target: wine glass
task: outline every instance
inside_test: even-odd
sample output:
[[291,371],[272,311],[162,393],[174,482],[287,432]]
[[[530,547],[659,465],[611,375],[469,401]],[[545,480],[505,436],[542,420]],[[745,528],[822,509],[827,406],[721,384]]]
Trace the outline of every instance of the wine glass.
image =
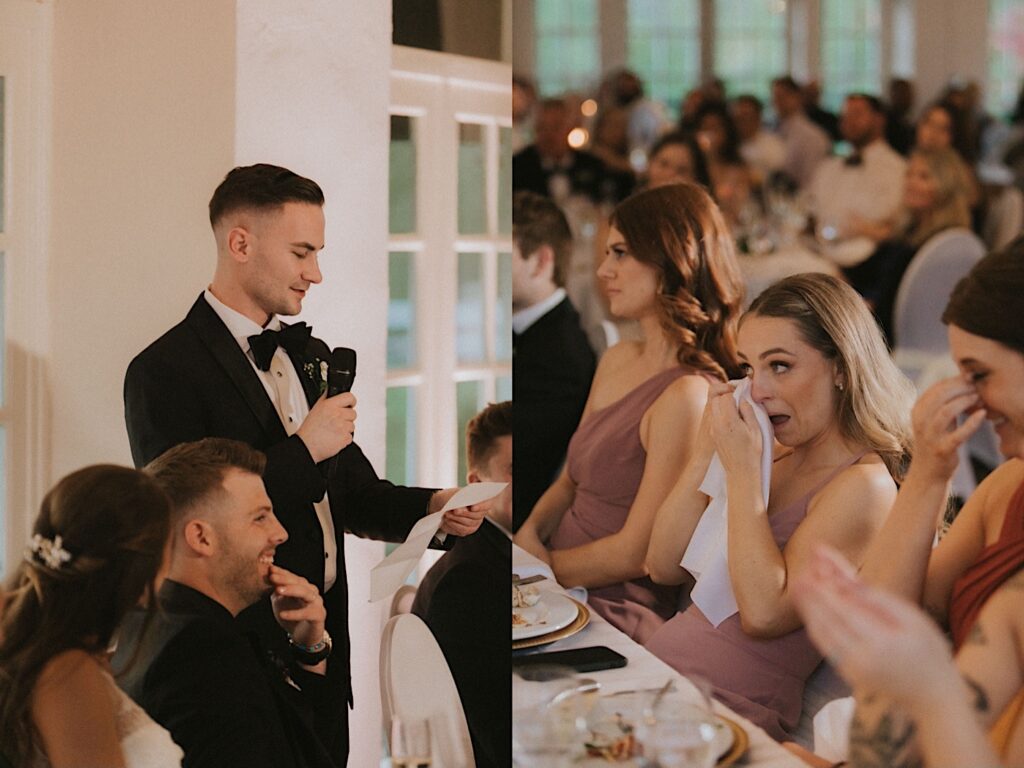
[[394,768],[428,768],[431,764],[431,744],[430,725],[428,720],[424,718],[408,718],[396,716],[392,718],[390,743],[391,751],[391,763]]

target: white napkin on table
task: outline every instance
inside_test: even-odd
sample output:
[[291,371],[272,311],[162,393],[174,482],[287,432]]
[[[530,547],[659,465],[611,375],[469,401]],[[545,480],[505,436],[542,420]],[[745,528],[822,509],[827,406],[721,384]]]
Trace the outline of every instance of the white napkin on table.
[[[699,490],[711,499],[695,530],[680,564],[696,578],[696,584],[691,593],[691,599],[715,627],[738,610],[728,571],[727,506],[726,477],[722,462],[715,453]],[[751,404],[761,431],[762,441],[762,456],[761,477],[764,502],[768,503],[772,461],[773,432],[770,421],[764,409],[753,401],[750,395],[750,378],[729,382],[735,385],[733,396],[737,403],[743,400]]]

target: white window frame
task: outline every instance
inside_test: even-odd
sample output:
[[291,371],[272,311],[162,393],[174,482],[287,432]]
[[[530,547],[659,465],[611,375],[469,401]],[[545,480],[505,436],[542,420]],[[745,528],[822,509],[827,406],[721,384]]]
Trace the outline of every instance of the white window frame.
[[[498,285],[497,254],[512,251],[511,234],[497,235],[499,127],[511,127],[511,65],[400,46],[392,46],[391,114],[415,117],[416,167],[416,233],[389,236],[388,251],[414,253],[416,367],[386,373],[387,387],[417,386],[415,476],[406,479],[411,484],[464,484],[465,478],[457,477],[459,437],[454,427],[457,419],[456,383],[483,379],[486,399],[495,400],[497,378],[511,375],[511,362],[494,361],[493,332],[486,337],[488,363],[458,364],[455,333],[458,253],[463,252],[484,253],[484,276],[488,327],[494,328]],[[457,232],[458,160],[458,125],[461,121],[484,125],[487,235],[461,236]]]

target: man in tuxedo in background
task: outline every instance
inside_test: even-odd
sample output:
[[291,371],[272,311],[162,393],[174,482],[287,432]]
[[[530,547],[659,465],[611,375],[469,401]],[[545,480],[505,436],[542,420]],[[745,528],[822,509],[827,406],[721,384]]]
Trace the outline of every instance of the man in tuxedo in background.
[[425,621],[438,641],[453,675],[468,722],[477,768],[508,768],[511,764],[511,671],[509,667],[511,616],[507,606],[511,567],[512,483],[513,456],[512,401],[489,405],[468,423],[466,431],[468,482],[506,482],[510,484],[495,501],[487,519],[474,534],[459,539],[424,576],[418,588],[411,611]]
[[513,198],[513,261],[512,265],[513,337],[513,397],[518,413],[515,436],[517,480],[513,494],[514,527],[516,531],[555,477],[564,460],[568,444],[583,411],[595,369],[595,356],[580,325],[580,318],[563,288],[571,254],[572,236],[564,214],[551,200],[529,192],[518,192]]
[[[354,440],[355,398],[350,392],[324,397],[331,350],[303,323],[286,327],[277,317],[298,314],[306,291],[322,280],[317,257],[324,245],[323,193],[316,183],[278,166],[262,164],[232,169],[215,191],[208,207],[217,247],[217,265],[212,283],[195,302],[185,319],[140,353],[129,365],[124,386],[126,421],[134,462],[141,467],[174,445],[211,436],[238,439],[267,454],[263,478],[275,512],[289,536],[276,553],[279,564],[314,584],[323,594],[334,647],[327,675],[352,705],[347,619],[348,599],[342,534],[347,531],[375,539],[402,540],[420,517],[440,509],[456,491],[397,487],[379,477]],[[446,513],[440,531],[463,536],[476,530],[490,503]],[[242,614],[269,642],[287,645],[264,599]],[[328,746],[340,766],[346,764],[348,749],[347,718],[335,718],[336,735]]]
[[[323,744],[331,732],[319,726],[345,716],[345,696],[339,685],[329,685],[325,675],[331,647],[324,630],[326,613],[319,591],[308,581],[274,564],[274,552],[289,537],[274,514],[261,477],[266,461],[264,455],[239,441],[215,438],[175,446],[145,467],[172,500],[169,572],[159,591],[160,609],[154,616],[142,607],[130,614],[119,632],[117,651],[112,661],[119,685],[157,721],[183,750],[188,768],[286,768],[331,768],[336,765]],[[282,656],[268,652],[235,618],[241,611],[271,593],[273,616],[291,640],[291,649]]]

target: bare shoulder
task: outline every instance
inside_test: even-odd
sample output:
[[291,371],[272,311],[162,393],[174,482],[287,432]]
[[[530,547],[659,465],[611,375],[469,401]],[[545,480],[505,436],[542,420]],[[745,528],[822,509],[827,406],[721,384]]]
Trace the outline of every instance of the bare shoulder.
[[812,508],[816,506],[831,508],[849,508],[853,506],[867,510],[878,510],[878,514],[887,514],[896,497],[897,487],[884,462],[876,454],[869,454],[857,462],[841,471],[825,485],[812,501]]
[[623,341],[608,348],[601,357],[598,364],[596,375],[608,375],[620,370],[634,363],[639,357],[641,353],[641,346],[639,342],[631,341]]
[[93,656],[83,650],[71,649],[56,655],[44,665],[33,692],[33,707],[40,706],[46,708],[55,704],[57,700],[67,700],[82,703],[99,703],[112,701],[109,682],[99,661]]
[[1005,506],[1024,480],[1024,461],[1017,458],[1012,458],[1002,463],[986,476],[972,495],[988,505],[995,505],[1001,508]]
[[669,384],[655,401],[654,406],[663,407],[697,406],[702,410],[707,400],[708,383],[702,376],[686,374],[679,377]]

